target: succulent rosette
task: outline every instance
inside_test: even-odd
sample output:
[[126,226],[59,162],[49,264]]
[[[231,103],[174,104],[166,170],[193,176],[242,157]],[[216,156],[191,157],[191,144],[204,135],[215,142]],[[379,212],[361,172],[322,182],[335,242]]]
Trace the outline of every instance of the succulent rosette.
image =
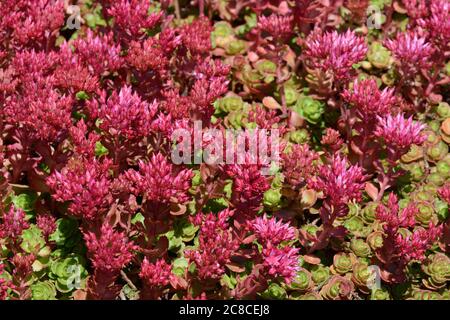
[[445,0],[307,1],[245,0],[221,1],[101,0],[1,0],[0,5],[0,300],[189,300],[193,299],[354,300],[450,299],[449,283],[450,221],[450,126],[449,83],[450,4]]

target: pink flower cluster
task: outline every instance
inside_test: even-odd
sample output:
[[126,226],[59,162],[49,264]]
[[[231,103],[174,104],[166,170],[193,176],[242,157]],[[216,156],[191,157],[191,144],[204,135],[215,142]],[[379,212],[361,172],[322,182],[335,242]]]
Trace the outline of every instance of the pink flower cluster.
[[308,67],[318,69],[325,73],[329,74],[337,81],[346,81],[352,75],[352,66],[357,63],[363,60],[367,51],[367,47],[363,37],[359,37],[352,31],[348,30],[347,32],[340,34],[336,31],[328,32],[324,32],[320,29],[317,29],[310,34],[306,40],[306,48],[304,53]]

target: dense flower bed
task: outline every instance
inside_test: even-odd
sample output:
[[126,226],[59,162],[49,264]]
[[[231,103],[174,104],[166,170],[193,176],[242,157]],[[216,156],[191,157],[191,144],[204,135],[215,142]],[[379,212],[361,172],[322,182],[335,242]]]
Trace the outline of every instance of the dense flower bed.
[[[450,200],[450,94],[450,3],[446,0],[330,0],[209,0],[98,0],[71,1],[55,0],[1,0],[0,13],[0,299],[446,299],[450,299],[450,222],[448,207]],[[232,129],[261,133],[258,147],[266,140],[272,162],[248,152],[252,143],[247,135],[240,150],[229,136],[224,137],[237,152],[227,161],[212,161],[212,155],[228,157],[230,150],[217,143],[217,136]],[[184,161],[174,161],[174,150],[181,152]],[[203,133],[196,142],[189,134]]]

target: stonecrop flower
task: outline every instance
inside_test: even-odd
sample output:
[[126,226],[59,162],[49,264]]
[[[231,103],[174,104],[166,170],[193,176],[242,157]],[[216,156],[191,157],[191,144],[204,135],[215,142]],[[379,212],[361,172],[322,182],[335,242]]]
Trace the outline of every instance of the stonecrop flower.
[[425,252],[429,249],[434,242],[439,238],[442,233],[442,226],[435,226],[431,222],[427,229],[420,229],[413,232],[412,235],[405,237],[399,234],[396,239],[396,245],[398,249],[400,255],[407,261],[415,260],[420,261],[424,261],[426,258]]
[[324,193],[325,201],[331,206],[338,210],[347,205],[351,201],[361,201],[362,191],[365,185],[364,182],[366,178],[363,173],[363,169],[357,165],[349,165],[347,158],[336,155],[330,159],[330,164],[325,164],[319,167],[318,175],[310,178],[309,181],[309,186],[317,191],[321,191]]
[[354,79],[353,86],[351,89],[345,89],[342,94],[342,96],[346,102],[352,105],[357,111],[361,118],[368,121],[373,120],[374,117],[378,115],[380,116],[389,113],[397,100],[394,94],[394,89],[388,87],[382,90],[378,90],[378,85],[374,79],[368,79],[360,80]]
[[400,227],[405,228],[414,226],[415,222],[415,215],[418,210],[416,206],[412,203],[400,211],[398,203],[398,197],[394,193],[390,193],[388,199],[387,206],[381,205],[376,208],[376,217],[384,223],[383,228],[387,233],[396,233]]
[[2,300],[6,300],[6,299],[8,296],[8,291],[12,289],[14,289],[14,285],[11,283],[13,282],[2,277],[4,272],[4,265],[2,262],[0,265],[0,301]]
[[70,202],[68,209],[73,216],[83,218],[89,220],[94,220],[102,216],[109,208],[111,201],[109,196],[111,181],[109,175],[109,169],[113,163],[108,159],[101,162],[97,160],[90,160],[90,161],[73,159],[69,164],[60,171],[55,171],[52,175],[47,178],[47,184],[54,193],[52,195],[55,200],[63,202],[68,201]]
[[133,251],[138,249],[128,238],[124,232],[116,232],[111,226],[104,224],[101,228],[99,236],[91,232],[84,233],[84,237],[88,251],[89,256],[95,269],[100,271],[104,271],[108,273],[115,273],[119,271],[123,268],[130,262],[134,255]]
[[326,73],[330,72],[337,81],[345,81],[350,77],[353,65],[362,60],[366,56],[367,48],[363,37],[358,37],[353,31],[349,30],[347,32],[340,34],[336,31],[324,32],[320,29],[316,29],[310,34],[306,40],[306,47],[304,53],[307,65],[311,68],[318,69]]
[[398,34],[395,39],[387,39],[384,44],[393,54],[396,59],[398,65],[404,76],[412,76],[420,71],[420,69],[430,67],[430,61],[431,57],[434,52],[434,49],[431,44],[427,41],[425,37],[421,37],[417,32],[409,31],[411,32],[402,32]]
[[17,209],[12,205],[9,210],[3,214],[1,221],[0,228],[0,238],[7,239],[18,240],[24,230],[29,228],[29,224],[25,217],[25,212],[21,209]]
[[432,42],[441,50],[447,50],[449,45],[450,37],[450,3],[446,0],[433,0],[429,6],[430,14],[429,16],[420,18],[417,23],[428,32],[428,35]]
[[450,183],[448,183],[446,184],[438,190],[438,193],[441,198],[442,199],[448,203],[450,204]]
[[398,114],[395,116],[389,115],[382,117],[377,115],[378,123],[375,132],[374,131],[375,136],[382,138],[388,147],[399,151],[404,152],[413,144],[420,145],[427,137],[421,132],[425,127],[425,125],[419,122],[415,122],[412,117],[405,118],[403,114]]
[[207,214],[197,214],[193,219],[194,224],[200,226],[199,244],[198,249],[186,250],[185,255],[189,260],[195,262],[198,278],[203,279],[219,280],[225,272],[225,265],[229,263],[232,256],[239,247],[239,243],[238,239],[233,237],[228,221],[233,214],[232,210],[226,209],[216,215],[211,213]]
[[289,151],[282,154],[281,156],[284,173],[286,181],[294,187],[300,187],[305,184],[310,177],[317,171],[317,166],[315,163],[319,158],[318,154],[310,149],[309,145],[305,144],[300,145],[296,144],[291,147]]
[[228,176],[233,179],[232,196],[237,210],[244,213],[255,213],[261,205],[261,201],[263,198],[264,192],[268,190],[270,187],[266,177],[261,174],[261,166],[255,164],[251,164],[248,158],[246,164],[240,164],[230,165],[225,168],[225,171]]
[[272,278],[282,277],[286,283],[290,283],[295,277],[300,268],[298,260],[298,253],[299,249],[287,246],[280,249],[278,248],[269,246],[269,247],[262,249],[262,255],[264,260],[263,263],[264,269],[268,276]]
[[74,40],[73,45],[76,53],[82,64],[89,68],[92,73],[100,76],[106,72],[113,72],[117,70],[121,67],[123,62],[120,56],[121,48],[119,44],[115,45],[113,41],[113,34],[111,33],[100,36],[97,36],[89,29],[85,38]]
[[52,141],[60,139],[66,134],[68,129],[71,125],[71,115],[73,100],[70,96],[61,95],[51,84],[52,79],[37,78],[34,82],[27,82],[23,85],[23,89],[24,94],[19,94],[12,97],[5,105],[3,110],[6,122],[24,130],[34,139],[48,141]]
[[211,41],[210,36],[212,29],[211,23],[207,18],[203,16],[195,20],[191,23],[183,26],[180,31],[181,40],[185,47],[189,50],[191,54],[198,55],[202,55],[208,52],[211,48]]
[[425,0],[401,0],[402,3],[411,17],[416,19],[422,17],[426,16],[428,11],[427,8],[427,1]]
[[145,258],[141,265],[141,270],[138,276],[150,287],[161,287],[165,286],[169,284],[172,277],[175,277],[172,273],[172,266],[163,259],[158,259],[155,263],[151,263]]
[[344,142],[342,138],[340,137],[340,133],[336,130],[332,128],[327,128],[324,134],[321,139],[321,144],[322,144],[328,147],[332,152],[336,152],[340,149]]
[[129,139],[135,139],[144,137],[151,132],[152,121],[157,111],[157,106],[156,101],[150,104],[142,100],[138,94],[132,91],[131,87],[125,86],[117,93],[115,90],[107,100],[105,91],[100,98],[100,104],[95,100],[87,105],[92,117],[97,117],[101,119],[100,128],[106,132],[113,136],[119,135]]
[[398,203],[398,197],[394,194],[390,192],[387,205],[379,205],[376,210],[376,218],[380,220],[383,224],[383,229],[385,232],[383,247],[390,252],[391,259],[399,263],[400,269],[395,271],[402,272],[403,267],[412,260],[424,261],[425,257],[425,251],[438,239],[442,232],[442,226],[436,226],[431,221],[427,229],[419,228],[414,229],[413,232],[406,236],[400,232],[400,228],[411,228],[415,226],[416,222],[415,216],[418,211],[415,203],[409,203],[405,208],[400,211]]
[[279,245],[282,242],[287,241],[294,240],[296,236],[295,229],[287,223],[283,223],[282,221],[275,218],[268,218],[266,214],[262,217],[258,217],[248,224],[250,224],[250,228],[256,235],[259,242],[267,246],[268,242],[275,246]]
[[188,191],[191,186],[191,180],[194,174],[191,170],[178,168],[174,165],[164,156],[160,152],[152,156],[149,162],[139,161],[139,171],[131,169],[123,173],[119,179],[124,187],[130,192],[136,195],[143,195],[148,202],[155,203],[159,203],[163,204],[176,203],[182,204],[188,201],[190,197]]
[[52,215],[48,213],[45,213],[37,215],[36,220],[36,225],[41,229],[43,236],[47,239],[54,232],[55,232],[57,227],[56,222],[56,218]]
[[294,15],[287,15],[285,16],[273,14],[269,16],[260,16],[258,22],[258,26],[262,31],[266,32],[275,39],[283,42],[289,40],[293,32],[294,24]]
[[126,38],[138,38],[144,35],[145,29],[150,29],[156,26],[159,22],[163,12],[148,14],[150,3],[149,1],[141,0],[120,0],[114,2],[107,11],[109,15],[114,16],[114,24]]
[[34,46],[39,47],[46,43],[64,23],[64,0],[44,0],[26,1],[22,0],[20,1],[5,1],[5,9],[1,16],[6,15],[5,24],[5,30],[10,28],[13,30],[12,35],[13,40],[19,46]]

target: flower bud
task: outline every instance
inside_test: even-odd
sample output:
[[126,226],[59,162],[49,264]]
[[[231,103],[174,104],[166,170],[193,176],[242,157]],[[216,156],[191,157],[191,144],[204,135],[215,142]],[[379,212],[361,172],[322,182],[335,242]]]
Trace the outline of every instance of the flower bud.
[[232,26],[228,23],[224,21],[222,21],[215,23],[214,28],[214,29],[211,33],[211,39],[213,46],[217,46],[223,48],[225,48],[228,42],[233,39],[234,33]]
[[274,75],[276,74],[277,66],[275,63],[269,60],[263,59],[261,59],[255,63],[255,67],[258,72],[262,75],[266,76],[270,75]]
[[437,186],[442,186],[445,182],[446,181],[445,177],[436,172],[429,174],[427,178],[427,181]]
[[378,204],[374,202],[369,202],[361,211],[361,215],[364,222],[369,224],[374,222],[375,221],[376,213],[376,209],[378,205]]
[[441,300],[442,297],[436,292],[425,290],[415,289],[411,294],[411,298],[408,299],[410,300]]
[[355,235],[359,234],[365,230],[363,230],[364,226],[364,223],[362,219],[356,216],[346,220],[343,225],[349,232]]

